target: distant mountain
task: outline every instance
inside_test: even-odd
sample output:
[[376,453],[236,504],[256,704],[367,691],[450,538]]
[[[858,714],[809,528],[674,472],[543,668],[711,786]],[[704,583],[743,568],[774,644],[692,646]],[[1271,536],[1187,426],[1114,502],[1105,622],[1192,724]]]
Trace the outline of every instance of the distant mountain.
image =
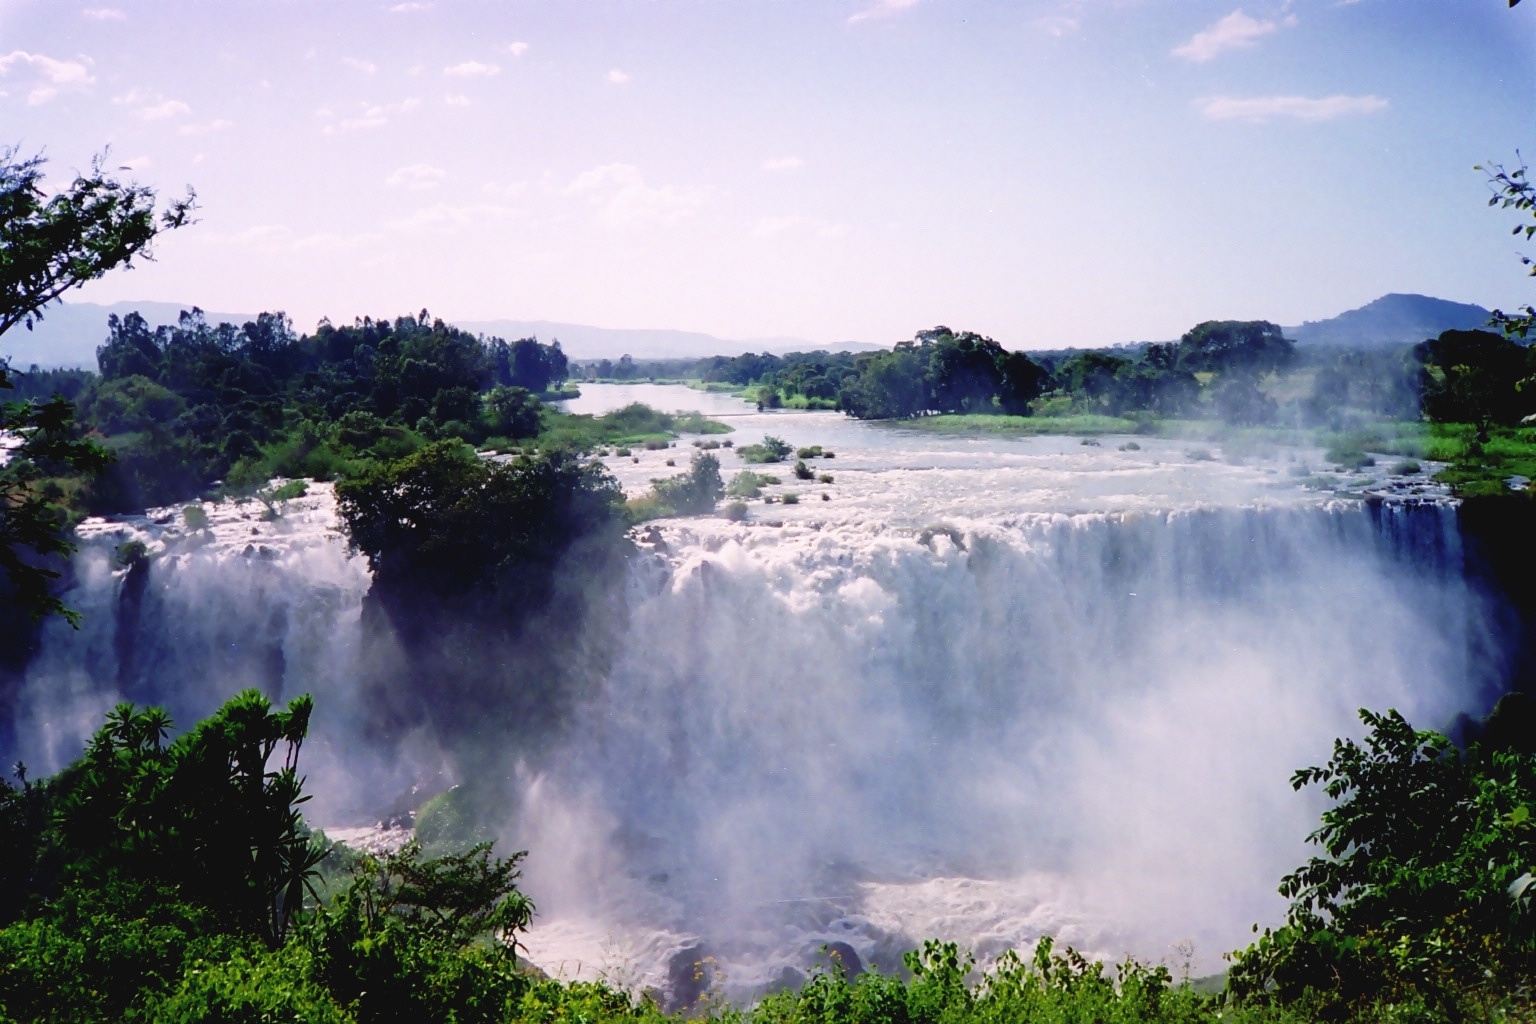
[[[8,356],[12,366],[23,369],[32,364],[45,368],[74,367],[96,368],[96,348],[107,339],[109,314],[124,316],[131,312],[138,311],[152,327],[175,324],[183,310],[190,310],[193,305],[145,301],[128,301],[106,305],[87,303],[65,303],[51,305],[44,310],[44,317],[30,332],[23,326],[14,327],[0,337],[0,356]],[[204,312],[209,323],[229,322],[240,324],[255,318],[255,314]]]
[[545,321],[500,320],[458,321],[456,325],[465,330],[511,340],[533,336],[546,343],[559,339],[565,353],[575,359],[617,359],[626,354],[639,358],[700,358],[717,355],[735,356],[747,352],[770,352],[781,355],[793,351],[875,351],[883,346],[851,341],[823,344],[797,338],[777,337],[737,340],[726,340],[702,333],[661,329],[614,329]]
[[1369,348],[1414,344],[1451,329],[1485,328],[1491,311],[1477,305],[1454,302],[1422,295],[1393,293],[1383,296],[1359,308],[1347,311],[1327,320],[1306,322],[1299,326],[1283,328],[1285,336],[1302,345]]
[[[614,329],[545,321],[494,320],[490,321],[461,321],[456,325],[468,331],[513,340],[534,335],[546,343],[558,338],[567,354],[576,359],[618,358],[626,353],[638,358],[698,358],[716,355],[734,356],[748,351],[781,354],[792,351],[874,351],[882,346],[852,341],[821,345],[804,339],[781,337],[728,340],[701,333],[670,330]],[[193,305],[150,301],[126,301],[108,305],[70,302],[50,306],[31,332],[19,326],[0,336],[0,356],[8,356],[12,365],[21,368],[36,364],[44,368],[65,367],[95,368],[95,350],[107,337],[109,315],[138,311],[152,327],[175,324],[181,312]],[[255,318],[255,313],[204,312],[209,323],[231,322],[239,325]]]

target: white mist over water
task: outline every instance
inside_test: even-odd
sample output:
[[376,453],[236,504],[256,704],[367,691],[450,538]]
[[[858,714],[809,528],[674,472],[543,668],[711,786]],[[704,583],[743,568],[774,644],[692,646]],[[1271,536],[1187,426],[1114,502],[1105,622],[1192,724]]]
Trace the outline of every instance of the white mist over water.
[[[745,998],[804,969],[824,942],[840,941],[885,970],[922,938],[955,939],[986,957],[1049,933],[1098,955],[1167,957],[1174,942],[1194,941],[1198,971],[1220,970],[1219,954],[1283,912],[1275,883],[1301,860],[1320,804],[1288,787],[1291,770],[1326,759],[1334,736],[1360,732],[1354,709],[1395,707],[1426,727],[1482,707],[1499,667],[1481,599],[1464,584],[1453,509],[1443,504],[1333,500],[1295,482],[1319,453],[1298,448],[1192,461],[1193,445],[1148,439],[1122,452],[1123,438],[964,439],[861,423],[824,413],[753,413],[726,396],[586,386],[588,403],[634,400],[728,415],[741,445],[770,433],[837,452],[813,463],[833,484],[791,482],[788,466],[767,467],[803,496],[800,505],[752,504],[750,520],[680,519],[644,529],[624,587],[628,615],[620,655],[550,756],[485,766],[516,777],[522,793],[501,834],[510,849],[530,848],[525,881],[541,912],[527,946],[547,970],[677,990],[677,964],[711,956],[724,991]],[[277,523],[259,522],[256,506],[214,508],[216,541],[198,547],[173,514],[89,527],[70,602],[88,615],[82,633],[51,624],[16,713],[17,752],[38,771],[60,767],[117,698],[164,701],[185,725],[245,685],[317,696],[314,738],[305,753],[318,823],[348,825],[453,760],[424,742],[373,746],[357,681],[366,568],[337,533],[328,489],[319,487]],[[687,466],[688,441],[672,449],[607,460],[632,492]],[[134,536],[156,551],[138,598],[108,560],[112,546]],[[728,479],[741,460],[719,450]]]

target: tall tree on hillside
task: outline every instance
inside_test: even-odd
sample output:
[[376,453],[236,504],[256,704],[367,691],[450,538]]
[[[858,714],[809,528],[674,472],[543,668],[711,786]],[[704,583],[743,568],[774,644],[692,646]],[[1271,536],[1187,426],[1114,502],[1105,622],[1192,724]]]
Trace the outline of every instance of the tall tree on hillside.
[[[154,191],[146,187],[120,182],[104,172],[102,157],[51,198],[42,187],[44,159],[40,156],[21,158],[14,148],[0,149],[0,335],[21,323],[30,329],[46,305],[68,291],[138,258],[150,258],[150,245],[159,233],[189,224],[195,201],[192,191],[157,214]],[[7,402],[0,405],[0,436],[9,438],[6,461],[0,468],[0,567],[6,571],[10,601],[36,617],[57,613],[78,620],[48,588],[59,573],[47,567],[46,560],[73,550],[62,531],[62,516],[36,484],[59,473],[98,472],[109,459],[105,449],[74,437],[72,404],[57,395],[47,402]],[[0,390],[14,389],[10,367],[0,358]]]

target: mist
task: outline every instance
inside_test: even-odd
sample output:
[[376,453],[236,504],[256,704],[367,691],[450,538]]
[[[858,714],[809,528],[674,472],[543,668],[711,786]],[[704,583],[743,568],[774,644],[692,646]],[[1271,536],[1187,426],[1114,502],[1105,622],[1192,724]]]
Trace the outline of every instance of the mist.
[[[986,960],[1047,934],[1096,956],[1189,962],[1195,974],[1221,970],[1220,956],[1284,914],[1277,879],[1303,860],[1320,797],[1291,792],[1290,772],[1326,759],[1334,737],[1359,733],[1356,709],[1392,707],[1430,727],[1485,710],[1507,674],[1498,608],[1468,580],[1455,508],[1422,483],[1395,500],[1339,500],[1296,483],[1315,451],[1205,452],[1150,437],[1126,449],[1065,438],[951,439],[809,413],[727,414],[743,444],[770,427],[793,442],[835,445],[834,484],[812,484],[800,505],[757,506],[744,524],[706,517],[663,521],[603,559],[574,555],[546,607],[516,626],[480,622],[466,606],[380,604],[362,557],[350,551],[324,484],[268,522],[250,505],[207,503],[212,540],[197,540],[172,509],[84,524],[68,600],[87,615],[81,633],[52,622],[11,694],[13,734],[4,755],[49,772],[69,761],[116,700],[163,703],[184,727],[248,685],[281,699],[310,691],[318,704],[303,763],[317,828],[405,822],[430,796],[461,785],[502,850],[530,849],[523,882],[540,909],[526,947],[545,971],[657,989],[680,1005],[696,981],[745,1000],[798,980],[829,942],[886,971],[926,937],[958,941]],[[679,449],[608,460],[633,492]],[[124,569],[118,546],[136,538],[151,557]],[[678,967],[707,959],[709,975],[693,981]]]

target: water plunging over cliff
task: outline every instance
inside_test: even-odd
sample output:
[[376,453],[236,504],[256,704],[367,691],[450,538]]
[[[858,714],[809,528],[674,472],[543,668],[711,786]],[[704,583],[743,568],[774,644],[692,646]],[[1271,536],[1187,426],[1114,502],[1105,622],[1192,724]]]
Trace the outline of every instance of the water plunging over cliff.
[[[305,754],[319,823],[360,824],[416,783],[446,784],[482,771],[510,781],[502,842],[531,850],[525,880],[542,913],[527,945],[546,969],[677,990],[678,966],[708,956],[725,990],[743,996],[792,979],[830,941],[887,970],[920,938],[954,938],[988,956],[1048,932],[1098,954],[1159,956],[1192,939],[1203,970],[1282,909],[1273,885],[1299,861],[1319,805],[1288,787],[1291,770],[1326,758],[1332,737],[1358,731],[1354,709],[1395,707],[1427,726],[1484,708],[1502,667],[1488,609],[1464,577],[1454,509],[1432,488],[1379,474],[1345,489],[1395,494],[1385,500],[1341,499],[1316,490],[1307,449],[1225,450],[1166,441],[945,438],[808,413],[754,414],[736,405],[737,444],[770,432],[837,452],[814,466],[833,483],[798,483],[800,504],[752,504],[749,521],[678,519],[643,530],[619,592],[625,615],[586,624],[586,636],[618,634],[604,674],[584,688],[562,733],[533,753],[511,741],[469,763],[422,732],[379,737],[361,678],[390,645],[363,623],[367,565],[348,553],[324,485],[269,522],[258,505],[210,507],[212,532],[189,531],[175,510],[86,527],[69,601],[88,616],[80,634],[54,622],[14,697],[12,752],[41,772],[64,764],[115,699],[164,702],[185,725],[243,686],[317,696],[314,737]],[[631,490],[686,466],[688,443],[609,462]],[[129,569],[114,566],[116,544],[141,540],[153,557]],[[721,449],[727,479],[740,461]]]

